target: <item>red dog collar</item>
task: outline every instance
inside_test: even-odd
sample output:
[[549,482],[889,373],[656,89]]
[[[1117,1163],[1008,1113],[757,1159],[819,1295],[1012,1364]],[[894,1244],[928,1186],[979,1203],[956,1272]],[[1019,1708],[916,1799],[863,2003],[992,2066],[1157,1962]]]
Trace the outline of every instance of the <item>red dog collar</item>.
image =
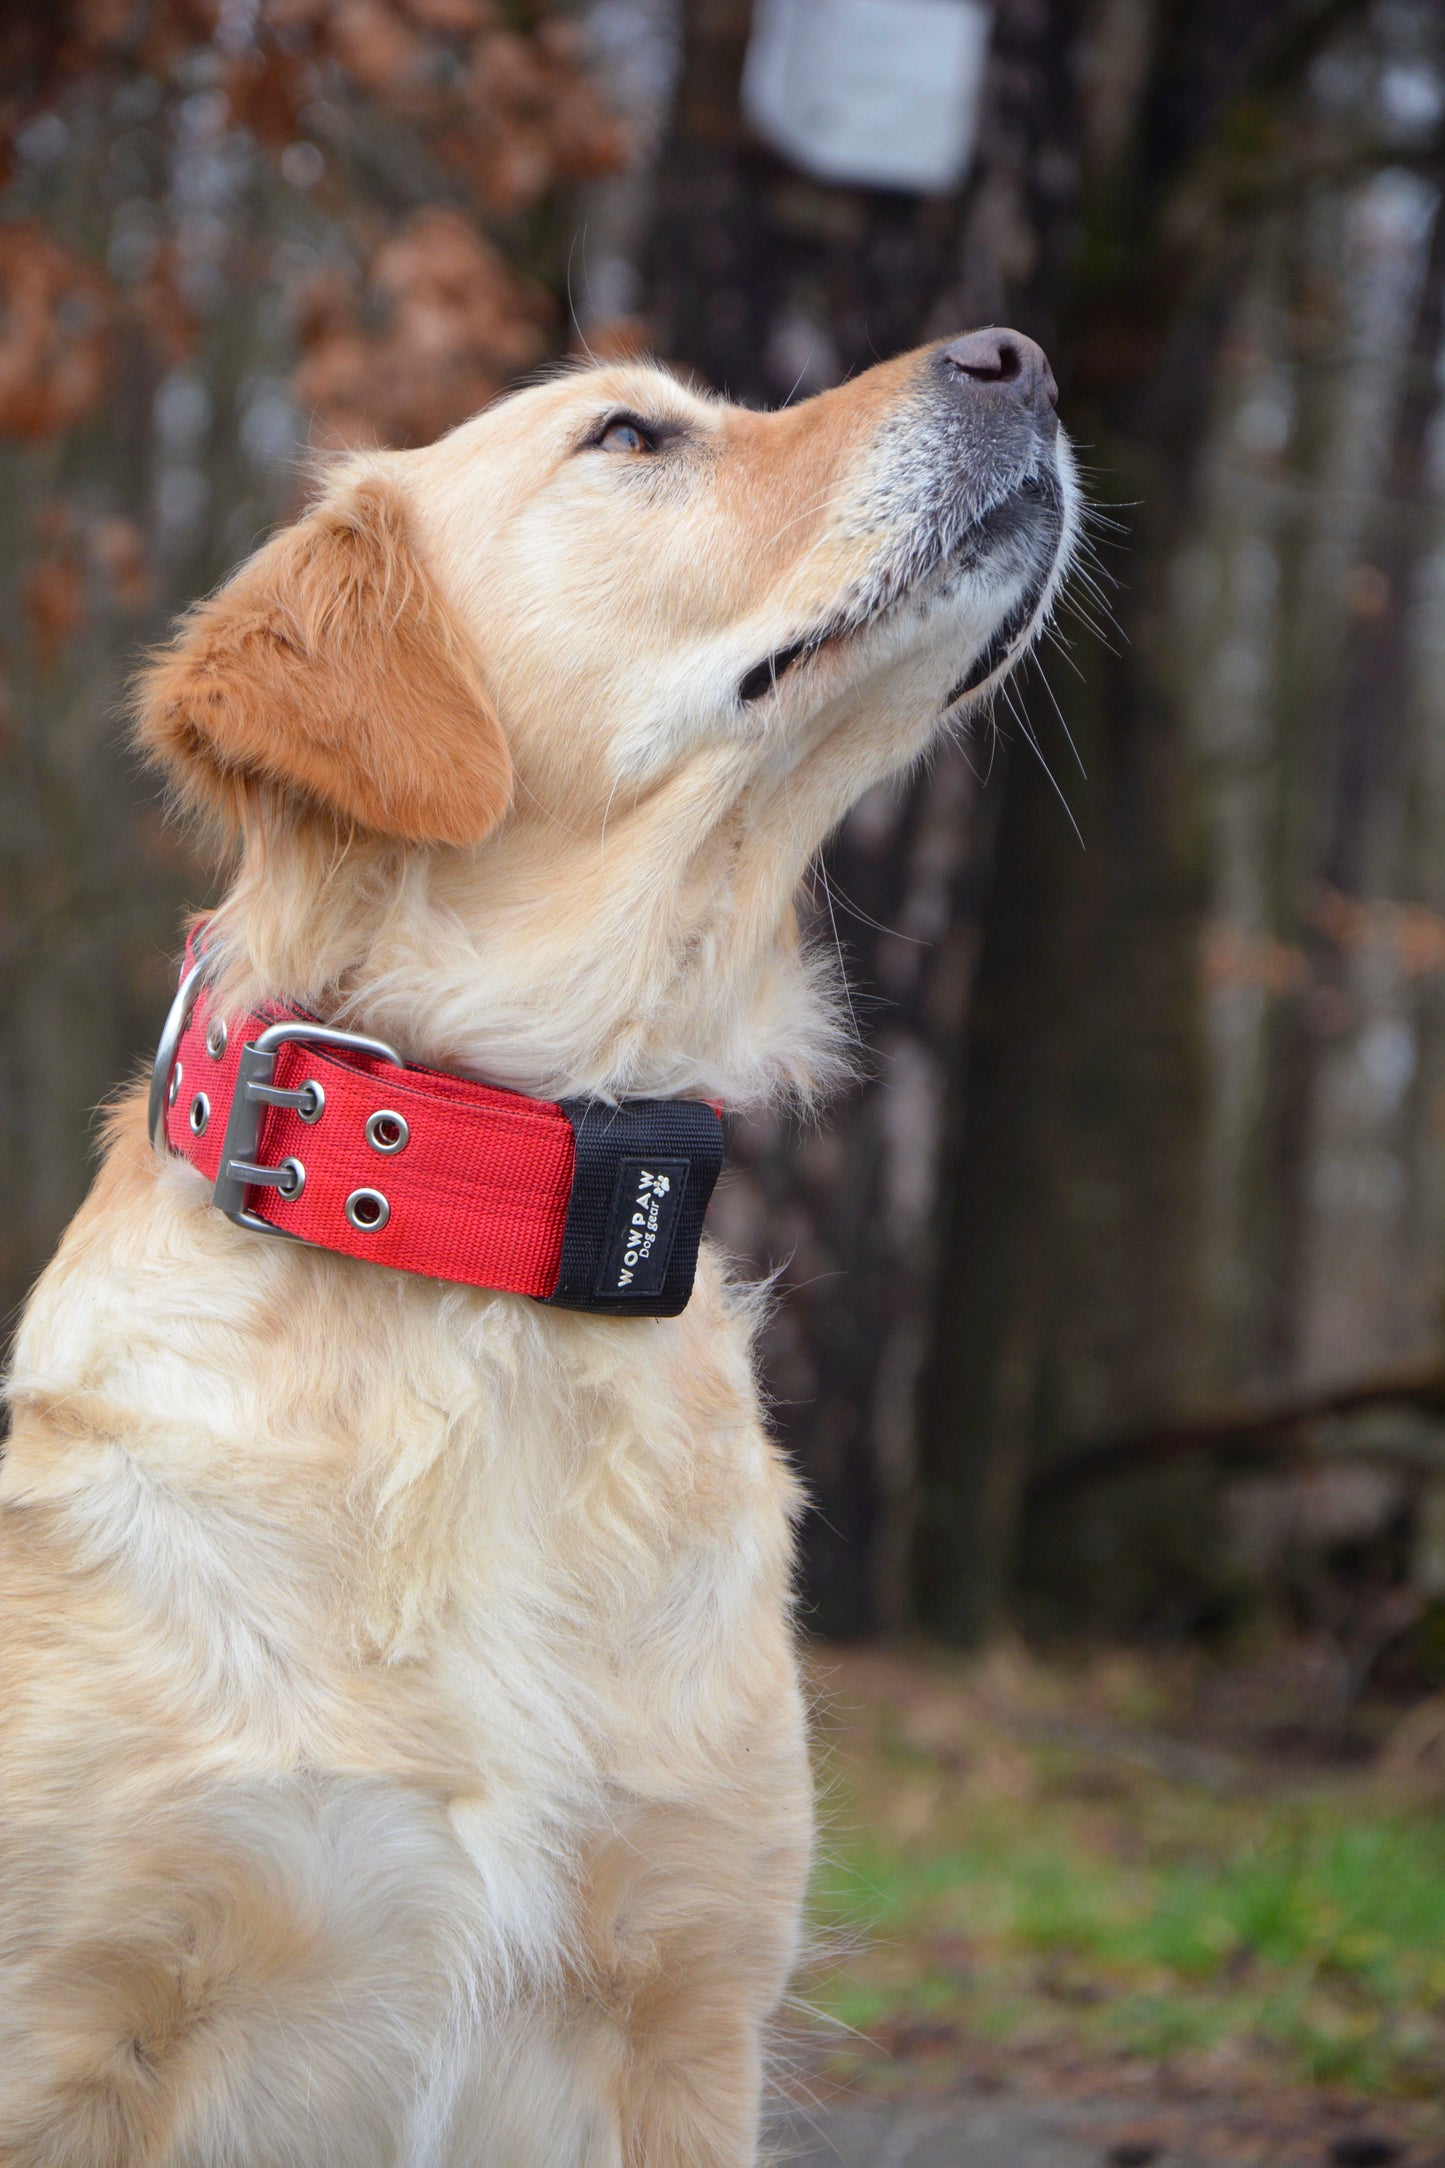
[[524,1294],[558,1306],[621,1316],[672,1316],[683,1310],[691,1293],[703,1220],[721,1162],[722,1127],[716,1107],[691,1100],[544,1101],[411,1064],[379,1040],[334,1029],[279,1004],[238,1018],[223,1017],[211,1004],[193,941],[184,977],[155,1058],[150,1102],[152,1142],[187,1159],[214,1184],[212,1202],[238,1225],[436,1279]]

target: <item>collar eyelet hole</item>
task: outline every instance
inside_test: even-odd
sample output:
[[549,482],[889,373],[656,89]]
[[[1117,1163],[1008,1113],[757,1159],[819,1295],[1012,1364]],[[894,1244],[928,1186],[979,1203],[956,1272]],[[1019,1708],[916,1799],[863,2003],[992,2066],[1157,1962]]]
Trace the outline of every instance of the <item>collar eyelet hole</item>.
[[409,1125],[403,1116],[391,1109],[382,1109],[371,1113],[365,1124],[365,1133],[368,1143],[380,1154],[389,1156],[400,1152],[409,1141]]
[[347,1197],[344,1208],[345,1216],[352,1227],[363,1233],[376,1233],[386,1226],[390,1216],[390,1205],[384,1194],[377,1190],[363,1187],[355,1190]]

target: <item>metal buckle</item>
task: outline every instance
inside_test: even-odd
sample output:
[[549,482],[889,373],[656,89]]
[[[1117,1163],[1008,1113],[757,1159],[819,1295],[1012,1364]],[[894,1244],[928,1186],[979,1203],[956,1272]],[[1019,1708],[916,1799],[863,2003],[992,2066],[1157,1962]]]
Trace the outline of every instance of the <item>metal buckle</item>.
[[305,1172],[297,1179],[288,1160],[278,1170],[258,1166],[255,1158],[263,1116],[267,1105],[297,1106],[304,1092],[282,1092],[272,1083],[278,1054],[283,1045],[300,1042],[364,1054],[402,1068],[404,1059],[385,1041],[305,1021],[275,1023],[243,1046],[212,1201],[235,1225],[292,1240],[305,1240],[269,1223],[244,1207],[246,1188],[265,1183],[287,1195],[299,1195]]

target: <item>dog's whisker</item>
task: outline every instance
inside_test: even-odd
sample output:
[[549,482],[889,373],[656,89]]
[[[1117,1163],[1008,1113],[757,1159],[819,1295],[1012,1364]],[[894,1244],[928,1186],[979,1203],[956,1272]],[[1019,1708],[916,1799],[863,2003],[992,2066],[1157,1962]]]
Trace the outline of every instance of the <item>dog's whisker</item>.
[[1061,706],[1046,673],[1035,657],[1030,656],[1037,681],[1041,683],[1053,709],[1082,778],[1087,781],[1087,771]]
[[1014,696],[1011,686],[1006,683],[1000,687],[1021,734],[1032,750],[1064,811],[1081,849],[1086,848],[1083,836],[1072,809],[1039,744],[1021,707]]

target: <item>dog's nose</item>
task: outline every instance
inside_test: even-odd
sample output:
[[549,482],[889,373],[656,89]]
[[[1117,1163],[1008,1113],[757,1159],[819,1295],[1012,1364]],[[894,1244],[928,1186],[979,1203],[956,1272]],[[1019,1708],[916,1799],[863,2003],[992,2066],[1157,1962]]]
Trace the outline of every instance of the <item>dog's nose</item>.
[[936,360],[953,384],[968,384],[1012,400],[1040,417],[1049,414],[1057,402],[1057,384],[1043,350],[1032,340],[1012,328],[991,328],[978,330],[951,341],[937,350]]

